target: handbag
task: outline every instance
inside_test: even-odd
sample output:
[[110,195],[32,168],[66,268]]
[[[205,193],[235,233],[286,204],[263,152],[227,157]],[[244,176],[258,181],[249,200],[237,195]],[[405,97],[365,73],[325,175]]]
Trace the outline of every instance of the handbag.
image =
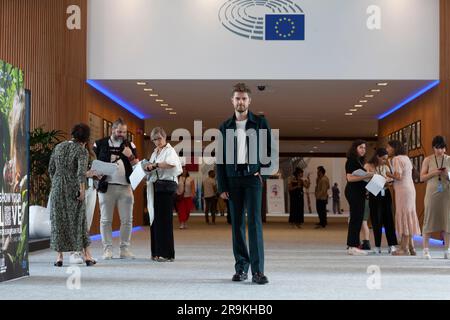
[[154,182],[154,186],[155,192],[160,193],[169,193],[173,194],[177,191],[178,187],[178,185],[175,181],[169,180],[163,180],[159,179],[159,176],[157,170],[156,172],[157,176],[157,180]]

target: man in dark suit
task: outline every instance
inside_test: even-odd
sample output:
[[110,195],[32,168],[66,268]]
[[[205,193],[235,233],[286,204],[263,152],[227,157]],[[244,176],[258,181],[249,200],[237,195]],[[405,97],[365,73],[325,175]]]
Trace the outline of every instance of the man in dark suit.
[[[248,270],[251,266],[253,283],[266,284],[268,280],[264,273],[264,251],[261,212],[262,198],[263,175],[270,176],[264,170],[271,165],[270,161],[263,163],[260,148],[265,145],[266,155],[271,157],[271,134],[269,126],[265,118],[255,115],[249,111],[251,90],[244,84],[240,83],[234,86],[232,100],[234,108],[234,115],[219,127],[223,138],[218,151],[223,153],[217,158],[217,174],[218,190],[222,199],[228,199],[231,213],[233,250],[235,261],[235,273],[231,280],[236,281],[245,281],[248,277]],[[249,242],[250,251],[248,251],[246,241],[246,228],[245,215],[247,211]]]

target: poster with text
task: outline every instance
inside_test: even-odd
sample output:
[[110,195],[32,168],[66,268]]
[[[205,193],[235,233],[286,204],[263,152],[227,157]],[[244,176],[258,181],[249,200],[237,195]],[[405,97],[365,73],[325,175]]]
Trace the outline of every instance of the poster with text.
[[267,191],[267,213],[285,213],[284,192],[284,181],[281,179],[266,179]]
[[0,182],[0,282],[22,277],[29,275],[28,256],[28,209],[29,141],[28,137],[29,127],[29,101],[25,92],[23,71],[1,60],[0,61],[0,167],[1,171]]

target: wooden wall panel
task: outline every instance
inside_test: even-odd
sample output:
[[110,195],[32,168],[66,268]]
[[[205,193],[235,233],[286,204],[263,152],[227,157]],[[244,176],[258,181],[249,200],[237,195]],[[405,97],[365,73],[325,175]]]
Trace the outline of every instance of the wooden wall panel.
[[[426,156],[433,153],[431,142],[434,136],[439,135],[443,135],[450,139],[449,123],[450,119],[449,105],[450,99],[450,3],[446,0],[440,0],[440,84],[435,88],[413,101],[403,108],[379,122],[379,134],[381,139],[393,132],[398,130],[416,121],[421,120],[422,126],[422,138],[421,142],[422,146],[420,150],[411,152],[410,156],[422,154]],[[417,197],[416,201],[419,220],[422,225],[424,212],[424,200],[426,184],[416,184]]]
[[[131,114],[90,87],[86,84],[87,38],[87,0],[0,0],[0,58],[24,70],[26,88],[32,91],[31,128],[35,128],[43,124],[47,130],[60,129],[69,134],[73,124],[81,122],[88,123],[88,112],[92,112],[111,122],[120,117],[128,122],[129,130],[135,134],[138,150],[143,150],[143,136],[137,135],[137,128],[144,128],[144,122]],[[81,10],[81,30],[70,30],[66,28],[67,8],[71,5],[78,5]],[[134,224],[140,226],[143,222],[143,213],[144,199],[142,187],[135,192]],[[99,233],[99,217],[97,208],[91,232]],[[119,228],[118,217],[115,216],[114,229]]]

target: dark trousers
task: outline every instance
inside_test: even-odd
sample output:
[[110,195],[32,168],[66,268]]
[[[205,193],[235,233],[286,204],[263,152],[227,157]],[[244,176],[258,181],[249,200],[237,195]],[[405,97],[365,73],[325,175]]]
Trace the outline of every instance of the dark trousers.
[[380,194],[376,197],[370,194],[369,201],[370,213],[376,247],[381,247],[382,233],[382,227],[384,226],[386,234],[387,241],[389,246],[393,246],[398,244],[396,235],[393,215],[392,208],[392,199],[391,194],[389,190],[385,190],[385,197]]
[[232,224],[231,219],[231,212],[229,202],[229,200],[225,200],[226,205],[227,209],[227,214],[226,219],[227,217],[227,222],[228,224]]
[[211,214],[212,218],[212,222],[215,223],[215,220],[217,208],[217,199],[214,195],[214,197],[205,198],[205,218],[207,223],[209,223],[209,211]]
[[151,227],[151,253],[153,257],[175,258],[173,226],[173,200],[174,194],[170,193],[161,193],[155,192],[154,201],[154,206],[155,214],[153,223]]
[[[236,272],[248,272],[249,266],[251,266],[252,274],[259,272],[264,272],[264,249],[261,211],[262,197],[262,183],[259,176],[245,176],[244,177],[230,178],[228,180],[230,188],[230,206],[232,226],[232,233],[233,251],[235,259],[235,268]],[[246,224],[245,213],[247,212],[249,244],[249,251],[247,250],[246,235]]]
[[350,207],[350,220],[348,230],[347,245],[350,247],[358,247],[360,244],[360,233],[363,221],[364,216],[365,204],[365,193],[364,189],[360,190],[355,190],[351,188],[347,185],[345,192],[345,195]]
[[316,207],[318,214],[319,218],[319,222],[321,226],[325,227],[327,224],[327,210],[326,208],[327,204],[327,200],[316,200]]

